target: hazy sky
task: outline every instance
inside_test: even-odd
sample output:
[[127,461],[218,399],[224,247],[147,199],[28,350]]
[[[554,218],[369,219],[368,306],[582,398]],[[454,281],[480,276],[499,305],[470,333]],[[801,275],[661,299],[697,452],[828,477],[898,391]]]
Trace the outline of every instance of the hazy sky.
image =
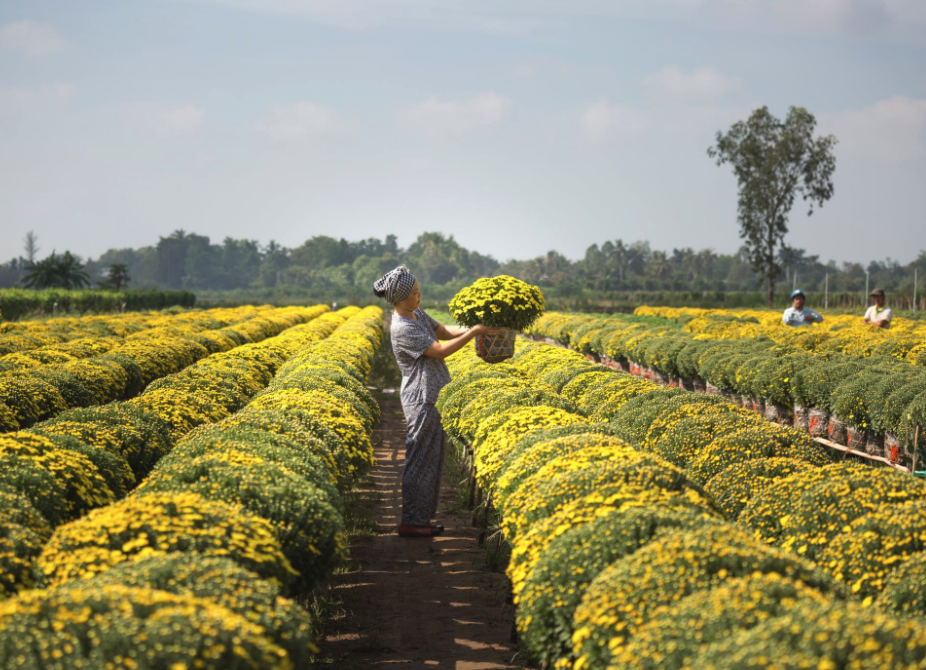
[[287,0],[4,0],[0,5],[0,261],[19,254],[27,230],[38,233],[43,256],[53,248],[94,256],[111,247],[148,245],[179,227],[220,239],[228,235],[295,245],[318,233],[355,239],[396,233],[403,245],[425,230],[454,234],[462,244],[501,259],[533,257],[554,248],[575,259],[594,241],[648,239],[655,248],[710,247],[729,253],[738,249],[735,180],[728,167],[718,168],[705,154],[715,134],[763,103],[782,118],[790,105],[804,106],[817,116],[820,132],[838,135],[835,197],[809,219],[799,202],[792,214],[789,241],[828,261],[893,257],[907,263],[926,245],[926,0]]

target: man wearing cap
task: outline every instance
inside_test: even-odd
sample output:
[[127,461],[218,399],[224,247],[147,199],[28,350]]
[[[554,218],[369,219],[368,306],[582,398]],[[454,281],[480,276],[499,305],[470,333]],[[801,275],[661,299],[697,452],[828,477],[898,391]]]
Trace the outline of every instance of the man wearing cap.
[[792,302],[792,306],[784,311],[782,320],[785,325],[796,327],[805,326],[814,323],[819,323],[823,321],[823,317],[814,311],[804,307],[805,297],[803,291],[798,289],[793,291],[791,295]]
[[884,306],[886,297],[884,290],[880,288],[876,288],[870,294],[876,303],[867,309],[863,319],[865,324],[885,329],[889,329],[891,325],[892,315],[892,309]]

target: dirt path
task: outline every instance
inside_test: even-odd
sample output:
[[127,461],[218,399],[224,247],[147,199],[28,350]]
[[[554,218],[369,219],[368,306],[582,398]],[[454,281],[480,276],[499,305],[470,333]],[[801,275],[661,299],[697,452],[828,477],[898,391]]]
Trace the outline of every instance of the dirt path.
[[331,595],[340,600],[347,615],[328,624],[322,648],[333,668],[368,668],[397,665],[406,668],[442,668],[458,670],[482,670],[519,667],[512,663],[516,650],[509,640],[513,611],[505,602],[503,575],[482,570],[483,552],[478,545],[468,510],[452,512],[457,496],[446,482],[458,474],[446,472],[438,519],[447,527],[443,535],[435,539],[400,538],[393,532],[401,511],[401,477],[403,472],[405,423],[398,400],[388,397],[382,401],[383,419],[380,429],[383,440],[376,450],[377,466],[373,474],[374,488],[363,493],[371,498],[373,513],[381,531],[373,537],[363,538],[352,544],[349,570],[335,577]]

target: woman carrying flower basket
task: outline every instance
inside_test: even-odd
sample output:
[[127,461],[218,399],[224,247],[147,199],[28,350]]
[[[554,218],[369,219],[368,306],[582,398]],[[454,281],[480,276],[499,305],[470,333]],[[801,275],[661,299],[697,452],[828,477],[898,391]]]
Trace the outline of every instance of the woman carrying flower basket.
[[430,522],[437,510],[445,443],[445,434],[435,404],[441,389],[450,382],[450,375],[444,359],[456,352],[479,334],[493,334],[497,331],[481,324],[470,328],[442,326],[420,308],[421,294],[418,282],[405,266],[399,266],[374,283],[374,293],[394,306],[391,330],[392,348],[403,377],[400,396],[407,423],[405,466],[402,484],[402,518],[397,530],[400,536],[425,537],[439,535],[444,527]]

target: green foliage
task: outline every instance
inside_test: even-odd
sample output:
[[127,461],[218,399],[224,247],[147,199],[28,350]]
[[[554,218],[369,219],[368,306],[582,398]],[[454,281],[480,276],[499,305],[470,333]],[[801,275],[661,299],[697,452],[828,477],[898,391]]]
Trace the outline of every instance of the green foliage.
[[768,619],[783,615],[798,609],[825,607],[833,602],[818,590],[774,573],[741,576],[710,590],[695,592],[674,605],[658,612],[642,626],[617,661],[619,665],[630,665],[641,670],[679,670],[690,667],[706,648],[728,638],[741,631],[748,631]]
[[82,584],[85,589],[112,585],[154,589],[178,595],[185,595],[208,600],[257,624],[265,635],[286,651],[289,659],[296,668],[309,666],[311,659],[313,630],[308,613],[296,604],[281,597],[279,588],[271,583],[244,569],[228,558],[205,558],[197,556],[178,556],[166,555],[117,566]]
[[23,282],[24,286],[37,289],[56,288],[68,290],[73,289],[80,289],[90,285],[90,280],[80,259],[69,252],[68,250],[60,257],[53,252],[50,256],[41,261],[29,263]]
[[[139,495],[157,492],[186,492],[197,493],[206,499],[239,505],[249,512],[270,522],[276,531],[284,554],[301,577],[295,586],[302,592],[309,592],[344,558],[346,546],[342,519],[331,503],[329,495],[305,477],[271,461],[245,457],[237,462],[233,455],[201,456],[191,460],[176,460],[164,466],[159,465],[138,490]],[[327,474],[314,472],[308,474],[323,482]]]
[[[575,614],[575,652],[592,668],[606,668],[622,656],[640,629],[655,613],[688,595],[716,588],[732,578],[774,573],[825,591],[836,590],[831,580],[812,565],[791,554],[757,544],[747,532],[722,524],[712,524],[703,528],[680,533],[673,529],[662,531],[649,543],[626,559],[618,561],[605,570],[592,582]],[[735,664],[720,667],[741,667]]]
[[705,486],[705,491],[730,520],[736,520],[751,499],[762,492],[777,479],[786,478],[814,467],[810,463],[793,458],[779,457],[771,458],[755,458],[734,463],[710,479]]
[[780,253],[787,231],[788,215],[798,194],[809,203],[809,215],[815,205],[820,208],[833,194],[832,175],[835,169],[835,136],[812,138],[816,120],[805,108],[791,107],[784,123],[772,115],[766,106],[753,111],[748,120],[735,123],[726,134],[717,132],[716,145],[708,149],[708,155],[717,159],[717,165],[731,163],[738,182],[738,218],[740,225],[740,237],[745,240],[745,250],[755,273],[764,278],[767,288],[769,308],[773,306],[775,283],[783,272]]
[[142,290],[125,291],[48,289],[38,290],[5,288],[0,293],[0,313],[5,321],[15,321],[29,314],[37,313],[51,315],[57,302],[57,311],[65,313],[107,312],[119,312],[124,302],[126,311],[160,310],[172,306],[193,307],[197,298],[192,292],[184,291]]
[[277,667],[284,663],[285,651],[270,641],[259,626],[210,600],[145,588],[110,585],[100,587],[33,590],[0,605],[0,669],[65,670],[80,667],[116,667],[116,659],[131,659],[131,667],[137,670],[155,670],[185,667],[206,670],[248,670]]
[[589,585],[608,566],[631,555],[649,542],[663,529],[693,529],[716,521],[708,512],[697,510],[666,509],[655,507],[613,511],[589,523],[575,527],[553,540],[543,553],[519,595],[517,621],[522,640],[532,656],[545,666],[553,668],[558,660],[572,658],[573,616]]
[[24,588],[30,588],[34,581],[33,575],[34,563],[52,532],[47,522],[32,506],[24,496],[0,488],[0,600]]
[[692,665],[693,670],[705,670],[721,667],[736,668],[740,670],[767,670],[772,667],[793,668],[864,668],[868,670],[889,670],[921,667],[926,659],[926,628],[921,621],[888,615],[850,602],[829,604],[825,606],[800,606],[708,646]]

